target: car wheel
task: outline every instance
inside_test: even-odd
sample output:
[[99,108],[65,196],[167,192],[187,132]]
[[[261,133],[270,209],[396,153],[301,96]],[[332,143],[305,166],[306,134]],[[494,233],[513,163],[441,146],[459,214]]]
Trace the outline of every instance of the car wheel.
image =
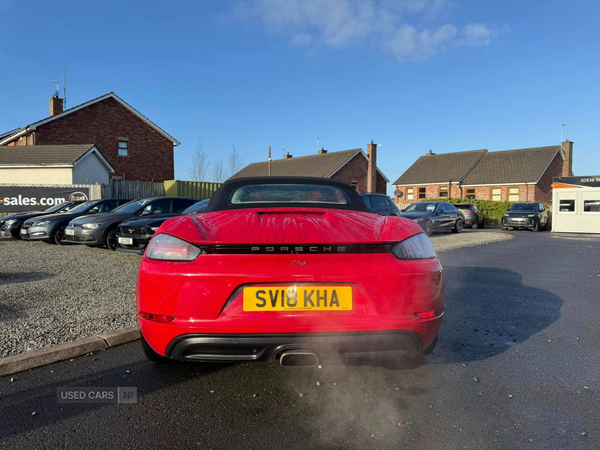
[[117,229],[116,227],[114,228],[108,232],[106,239],[106,245],[109,250],[111,250],[115,251],[118,245],[117,238],[116,233],[117,235]]
[[539,220],[535,225],[533,229],[531,230],[534,232],[539,232],[540,230]]
[[59,225],[54,232],[52,238],[53,243],[57,244],[58,245],[65,245],[64,241],[63,241],[65,237],[65,233],[66,225]]
[[478,229],[479,226],[477,222],[475,222],[474,224],[473,222],[472,229]]
[[455,226],[453,230],[452,231],[456,233],[461,233],[463,229],[463,223],[461,219],[458,219],[455,224]]
[[141,340],[142,346],[144,353],[148,360],[158,363],[168,363],[172,361],[159,354],[153,350],[147,342],[142,335]]
[[433,222],[431,221],[427,221],[424,227],[424,231],[427,236],[430,236],[433,232]]

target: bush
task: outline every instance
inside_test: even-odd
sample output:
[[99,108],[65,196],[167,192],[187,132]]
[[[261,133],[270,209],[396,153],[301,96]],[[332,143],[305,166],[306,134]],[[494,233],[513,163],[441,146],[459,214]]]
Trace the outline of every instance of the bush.
[[[515,202],[507,202],[509,201],[502,202],[487,200],[467,199],[445,198],[434,199],[422,200],[423,201],[444,201],[452,204],[463,203],[471,203],[476,206],[479,216],[482,217],[486,225],[499,225],[505,212],[509,210]],[[546,208],[551,212],[551,205],[545,204]]]

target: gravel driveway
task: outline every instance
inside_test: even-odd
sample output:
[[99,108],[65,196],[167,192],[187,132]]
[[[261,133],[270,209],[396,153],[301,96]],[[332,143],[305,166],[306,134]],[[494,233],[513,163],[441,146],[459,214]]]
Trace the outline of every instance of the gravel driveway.
[[[102,333],[137,325],[135,298],[136,278],[141,256],[81,246],[60,247],[39,242],[0,240],[0,261],[3,267],[0,271],[0,356],[4,357],[28,351],[92,336]],[[473,247],[488,243],[511,239],[510,234],[490,232],[466,232],[459,235],[451,233],[431,236],[438,253],[462,247]]]
[[30,242],[11,240],[0,240],[0,260],[2,264],[0,271],[0,356],[6,356],[88,337],[101,333],[136,325],[135,289],[137,272],[141,257],[136,255],[80,246],[59,247],[41,242]]
[[495,242],[499,242],[514,239],[511,234],[500,232],[478,231],[472,230],[474,231],[466,231],[458,235],[454,233],[448,233],[432,234],[431,239],[438,253],[441,253],[460,248],[471,247],[475,247]]

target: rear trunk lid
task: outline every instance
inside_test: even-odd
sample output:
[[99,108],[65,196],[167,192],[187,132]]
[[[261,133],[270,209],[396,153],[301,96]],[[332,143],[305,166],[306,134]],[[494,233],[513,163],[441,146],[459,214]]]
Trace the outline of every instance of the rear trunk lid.
[[272,244],[305,243],[325,244],[334,243],[370,243],[377,242],[387,218],[375,214],[354,211],[316,208],[265,208],[263,209],[244,209],[234,212],[229,211],[206,213],[192,217],[203,238],[203,242],[207,241],[226,244]]

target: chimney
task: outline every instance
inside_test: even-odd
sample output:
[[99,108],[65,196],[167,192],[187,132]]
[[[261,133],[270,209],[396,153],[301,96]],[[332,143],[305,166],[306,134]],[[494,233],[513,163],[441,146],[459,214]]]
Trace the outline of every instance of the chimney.
[[288,153],[284,155],[284,159],[291,159],[293,157],[288,151]]
[[564,141],[566,142],[562,142],[562,149],[565,155],[565,158],[563,162],[562,173],[561,177],[568,177],[573,176],[572,164],[573,152],[573,142],[568,140]]
[[377,144],[373,144],[373,139],[369,145],[368,143],[367,149],[368,161],[367,184],[367,193],[372,193],[376,192],[377,186],[376,179],[377,181]]
[[54,96],[49,99],[49,105],[50,117],[54,116],[63,112],[63,99],[59,98],[57,94],[54,95]]
[[322,147],[318,152],[319,155],[324,154],[328,153],[326,152],[328,151],[323,148],[325,147]]

